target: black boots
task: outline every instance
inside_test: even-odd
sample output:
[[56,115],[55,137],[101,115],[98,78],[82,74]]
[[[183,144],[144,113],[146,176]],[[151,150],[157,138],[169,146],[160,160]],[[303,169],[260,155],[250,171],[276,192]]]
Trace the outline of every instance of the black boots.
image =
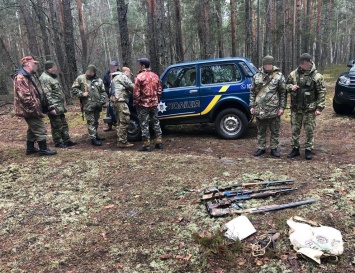
[[260,155],[265,154],[265,149],[257,149],[257,150],[253,155],[257,157],[262,156]]
[[39,155],[44,156],[48,156],[57,154],[57,152],[53,150],[49,150],[47,146],[46,140],[42,140],[44,141],[38,141],[39,149],[40,147],[39,154]]
[[294,158],[301,155],[300,154],[299,148],[293,148],[291,152],[289,153],[287,157],[290,158]]
[[145,152],[151,152],[150,140],[146,140],[145,142],[144,140],[142,147],[138,149],[138,151]]
[[305,156],[306,160],[312,160],[312,151],[307,149],[305,151]]
[[156,141],[155,148],[158,149],[163,149],[162,137],[161,135],[157,137],[155,143]]
[[34,154],[39,152],[39,150],[38,149],[34,147],[34,142],[28,141],[27,142],[26,155],[29,155]]
[[280,158],[280,151],[279,153],[278,149],[271,149],[271,151],[270,155],[277,158]]
[[55,144],[55,147],[60,148],[67,148],[67,145],[64,143],[62,142],[58,144]]
[[97,146],[101,146],[102,145],[101,141],[96,138],[95,139],[91,139],[92,145]]
[[67,140],[64,144],[68,147],[70,147],[79,144],[76,142],[74,142],[70,140],[68,142]]

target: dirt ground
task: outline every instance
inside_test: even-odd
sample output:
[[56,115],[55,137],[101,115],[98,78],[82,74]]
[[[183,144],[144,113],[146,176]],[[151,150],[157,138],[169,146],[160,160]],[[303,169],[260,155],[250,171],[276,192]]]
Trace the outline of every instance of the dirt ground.
[[[259,158],[251,156],[256,147],[256,126],[254,121],[242,139],[231,141],[219,139],[212,125],[168,126],[164,134],[164,149],[146,153],[137,152],[138,142],[133,149],[121,150],[116,147],[115,131],[104,133],[102,122],[99,129],[100,134],[107,138],[102,147],[91,147],[78,107],[71,106],[68,115],[71,137],[80,144],[69,149],[61,149],[54,157],[25,156],[26,123],[11,115],[12,104],[0,107],[0,272],[140,272],[188,272],[195,273],[214,272],[219,273],[240,272],[355,272],[355,214],[354,210],[355,194],[355,115],[339,116],[334,113],[331,106],[333,87],[328,85],[327,107],[317,121],[315,155],[312,161],[305,161],[303,150],[301,157],[291,160],[285,158],[290,149],[290,135],[289,112],[285,113],[282,123],[281,145],[282,159],[273,159],[268,154]],[[296,193],[244,202],[246,208],[267,204],[279,204],[311,198],[315,198],[317,202],[311,205],[263,214],[247,215],[257,230],[256,234],[241,242],[233,243],[223,238],[223,225],[234,217],[210,218],[207,214],[204,205],[199,201],[201,190],[208,186],[232,184],[238,182],[250,182],[255,179],[276,180],[288,178],[295,179]],[[345,250],[337,263],[328,258],[320,265],[296,256],[289,241],[286,220],[295,214],[341,230]],[[276,241],[274,250],[268,250],[264,256],[256,257],[251,256],[251,245],[256,237],[273,230],[281,232],[281,237]],[[53,148],[53,141],[49,138],[49,145]]]

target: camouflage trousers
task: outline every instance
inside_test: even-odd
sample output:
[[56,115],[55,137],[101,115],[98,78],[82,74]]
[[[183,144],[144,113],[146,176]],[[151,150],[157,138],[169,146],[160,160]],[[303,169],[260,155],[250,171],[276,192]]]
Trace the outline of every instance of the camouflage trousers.
[[116,130],[117,132],[118,142],[125,143],[127,143],[127,133],[130,122],[130,111],[128,106],[126,102],[115,102],[115,106],[116,116],[118,124]]
[[270,133],[270,148],[272,149],[276,149],[279,147],[280,125],[280,118],[278,115],[277,117],[264,119],[256,118],[257,128],[257,134],[258,148],[261,149],[266,149],[266,140],[267,130],[269,127]]
[[316,118],[315,111],[298,113],[297,111],[291,111],[291,117],[292,139],[292,147],[295,148],[300,148],[300,136],[302,125],[303,123],[305,134],[305,149],[310,150],[312,151],[314,147],[314,132],[316,125]]
[[69,131],[69,127],[66,118],[64,114],[58,115],[54,115],[48,114],[51,126],[51,131],[54,144],[57,145],[61,143],[64,143],[70,140]]
[[100,113],[100,111],[86,111],[85,114],[87,122],[88,131],[90,139],[95,139],[97,135],[97,131],[99,123]]
[[46,140],[47,133],[45,124],[42,118],[25,118],[26,123],[28,124],[27,137],[27,141],[34,142],[42,141]]
[[145,141],[150,140],[149,124],[151,121],[155,133],[155,137],[161,136],[162,135],[162,131],[160,125],[160,123],[158,117],[158,111],[157,107],[151,107],[149,108],[138,106],[137,109],[138,118],[139,120],[142,133],[142,140]]

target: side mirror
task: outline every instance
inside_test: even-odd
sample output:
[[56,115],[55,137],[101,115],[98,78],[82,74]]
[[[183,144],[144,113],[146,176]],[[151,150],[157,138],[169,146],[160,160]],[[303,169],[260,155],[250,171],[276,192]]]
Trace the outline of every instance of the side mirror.
[[351,67],[350,68],[354,66],[355,66],[355,60],[352,60],[348,62],[347,67]]

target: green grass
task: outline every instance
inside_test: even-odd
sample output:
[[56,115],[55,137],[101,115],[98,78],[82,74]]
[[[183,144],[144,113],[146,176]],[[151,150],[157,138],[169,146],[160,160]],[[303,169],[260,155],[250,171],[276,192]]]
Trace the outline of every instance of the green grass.
[[327,66],[324,71],[324,78],[326,83],[329,84],[335,84],[336,81],[340,74],[349,70],[346,64],[333,64],[328,66]]

